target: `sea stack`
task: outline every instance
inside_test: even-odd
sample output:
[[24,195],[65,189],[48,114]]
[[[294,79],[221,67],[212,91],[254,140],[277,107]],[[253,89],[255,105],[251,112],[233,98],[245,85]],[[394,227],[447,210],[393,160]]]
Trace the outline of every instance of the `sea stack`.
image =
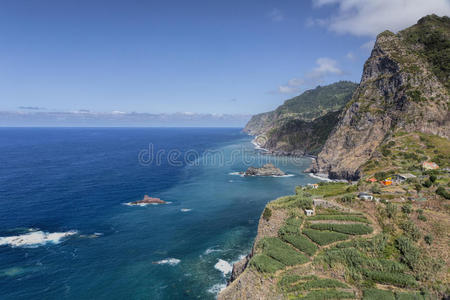
[[244,174],[244,176],[282,176],[286,175],[285,172],[284,172],[270,163],[268,163],[259,168],[253,167],[249,167]]
[[129,203],[132,205],[153,204],[164,204],[168,203],[158,198],[149,197],[148,195],[145,195],[143,199],[141,200],[136,201]]

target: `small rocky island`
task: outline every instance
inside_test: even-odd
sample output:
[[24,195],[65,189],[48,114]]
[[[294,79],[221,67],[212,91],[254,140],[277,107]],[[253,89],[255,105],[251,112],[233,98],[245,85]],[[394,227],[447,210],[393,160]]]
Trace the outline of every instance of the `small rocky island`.
[[158,198],[149,197],[148,195],[145,195],[143,199],[141,200],[136,201],[128,203],[131,205],[137,205],[154,204],[166,204],[167,202],[162,200]]
[[287,174],[281,170],[270,163],[268,163],[259,168],[254,167],[250,167],[245,171],[244,176],[283,176]]

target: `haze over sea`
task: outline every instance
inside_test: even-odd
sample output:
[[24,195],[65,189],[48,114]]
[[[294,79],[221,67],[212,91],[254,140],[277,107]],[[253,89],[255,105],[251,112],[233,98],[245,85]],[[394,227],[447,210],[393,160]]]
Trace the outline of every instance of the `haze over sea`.
[[[256,232],[258,220],[266,203],[280,196],[293,193],[295,185],[317,182],[302,172],[311,162],[306,158],[275,157],[263,155],[251,145],[251,138],[235,128],[0,128],[0,299],[213,299],[230,275],[231,264],[250,251]],[[257,166],[270,161],[293,177],[243,177],[230,174],[247,169],[252,164]],[[129,206],[123,204],[142,199],[145,194],[165,200],[170,204],[141,206]],[[205,156],[205,151],[219,155],[223,161],[214,161]],[[160,162],[154,156],[159,152]],[[153,159],[148,155],[153,151]]]

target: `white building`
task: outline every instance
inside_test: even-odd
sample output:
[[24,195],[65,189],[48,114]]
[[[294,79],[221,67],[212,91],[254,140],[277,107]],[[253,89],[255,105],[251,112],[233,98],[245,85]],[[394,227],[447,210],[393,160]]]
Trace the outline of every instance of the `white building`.
[[305,209],[305,212],[306,216],[313,216],[314,214],[314,209]]

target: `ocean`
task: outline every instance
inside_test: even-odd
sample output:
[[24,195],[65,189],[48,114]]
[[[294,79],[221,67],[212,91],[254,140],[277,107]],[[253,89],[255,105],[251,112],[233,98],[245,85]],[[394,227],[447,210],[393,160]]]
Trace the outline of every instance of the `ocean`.
[[[266,203],[280,196],[294,193],[295,186],[318,181],[301,172],[311,163],[308,158],[276,157],[266,155],[251,144],[251,137],[234,128],[0,128],[0,299],[214,299],[229,277],[232,263],[250,251],[257,228],[258,220]],[[290,175],[282,177],[241,177],[238,173],[251,165],[259,166],[270,161]],[[163,199],[167,204],[141,206],[131,206],[126,203],[142,199],[145,194]]]

